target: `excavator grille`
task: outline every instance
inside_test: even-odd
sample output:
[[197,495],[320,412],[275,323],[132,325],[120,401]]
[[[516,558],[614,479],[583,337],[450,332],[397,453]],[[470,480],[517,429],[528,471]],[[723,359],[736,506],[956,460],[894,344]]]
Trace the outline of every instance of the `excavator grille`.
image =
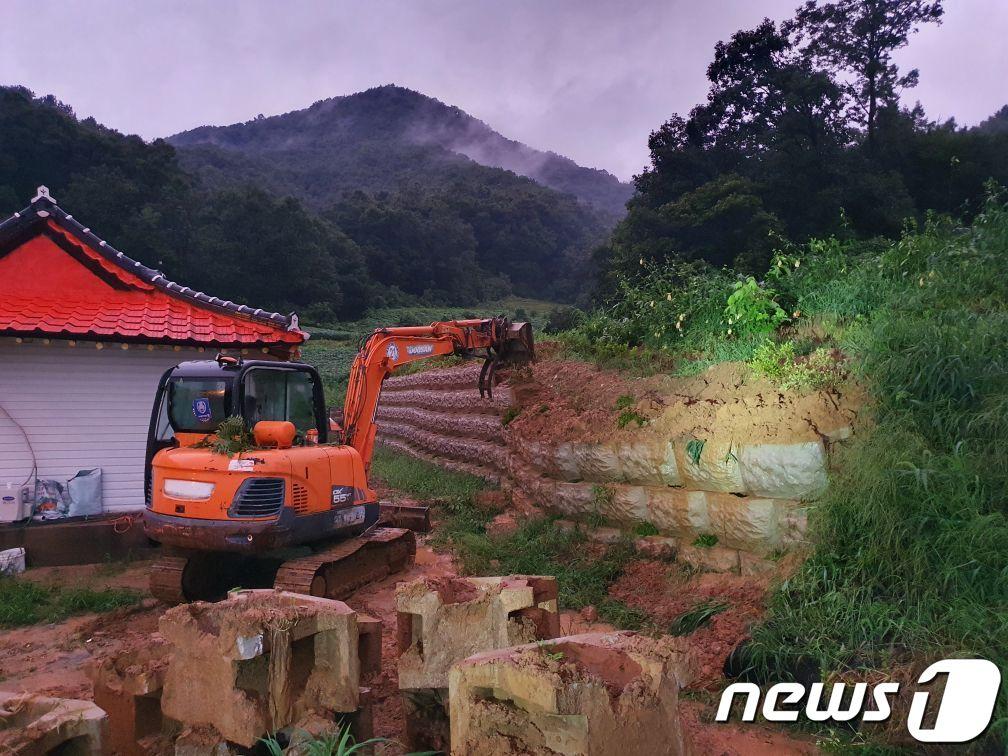
[[292,507],[298,515],[307,514],[309,505],[308,498],[308,491],[302,484],[295,482],[292,486]]
[[278,514],[284,503],[285,493],[285,481],[280,478],[250,478],[243,483],[236,494],[229,512],[230,517],[266,517]]

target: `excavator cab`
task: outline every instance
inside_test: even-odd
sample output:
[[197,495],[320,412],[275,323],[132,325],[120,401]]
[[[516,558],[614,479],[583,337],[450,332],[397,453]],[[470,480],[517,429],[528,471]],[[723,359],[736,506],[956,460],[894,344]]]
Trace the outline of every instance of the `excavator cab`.
[[260,421],[286,421],[294,424],[293,446],[327,442],[329,429],[321,380],[315,368],[307,364],[294,362],[249,361],[220,356],[215,360],[183,362],[165,372],[159,382],[148,433],[145,473],[145,489],[148,507],[151,501],[152,461],[159,450],[180,446],[180,441],[192,443],[216,433],[222,421],[231,416],[241,416],[251,433]]

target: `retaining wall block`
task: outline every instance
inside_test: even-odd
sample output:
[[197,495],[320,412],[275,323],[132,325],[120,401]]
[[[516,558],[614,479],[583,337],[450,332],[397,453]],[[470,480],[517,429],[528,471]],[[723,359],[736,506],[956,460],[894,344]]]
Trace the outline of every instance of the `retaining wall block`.
[[349,713],[358,710],[360,677],[359,634],[355,612],[342,602],[273,590],[246,590],[231,595],[227,600],[216,603],[195,602],[170,609],[160,618],[159,630],[171,646],[171,659],[165,678],[161,707],[165,715],[187,725],[212,726],[227,740],[251,748],[261,736],[294,723],[312,708]]
[[777,546],[781,541],[781,532],[782,506],[776,500],[751,497],[738,497],[728,494],[708,492],[704,494],[709,520],[709,533],[718,536],[720,543],[742,549],[753,548],[767,549]]
[[559,634],[556,578],[543,576],[508,576],[483,578],[419,579],[398,585],[396,591],[399,688],[405,690],[448,688],[448,671],[452,664],[477,652],[501,648],[554,637]]
[[794,499],[810,499],[819,496],[827,486],[827,460],[824,445],[819,441],[809,441],[804,443],[747,445],[742,447],[739,456],[743,481],[747,491],[755,495]]
[[683,483],[687,488],[734,493],[744,493],[746,489],[742,476],[737,455],[738,447],[730,440],[709,439],[705,441],[697,462],[686,452],[686,439],[676,444],[675,453],[678,466],[682,473]]
[[451,739],[453,751],[473,756],[536,753],[560,753],[572,756],[682,754],[688,751],[678,712],[678,691],[691,679],[690,663],[681,645],[671,638],[656,640],[626,632],[573,635],[542,643],[477,654],[455,665],[450,672]]
[[0,692],[0,721],[6,736],[3,743],[3,753],[20,756],[39,756],[52,753],[73,754],[80,756],[100,756],[106,747],[107,713],[91,701],[44,697],[28,693]]

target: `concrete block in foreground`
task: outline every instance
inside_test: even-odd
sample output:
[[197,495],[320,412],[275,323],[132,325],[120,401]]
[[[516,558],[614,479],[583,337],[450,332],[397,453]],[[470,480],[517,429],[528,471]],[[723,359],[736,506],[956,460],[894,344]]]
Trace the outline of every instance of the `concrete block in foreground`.
[[509,576],[505,577],[419,579],[396,586],[399,688],[405,690],[448,688],[448,670],[454,663],[479,652],[508,647],[557,636],[559,632],[556,579],[548,576]]
[[681,641],[672,638],[652,639],[629,632],[585,634],[474,655],[453,667],[450,674],[450,711],[452,751],[477,756],[536,753],[558,753],[581,756],[681,754],[688,752],[678,713],[678,693],[689,678],[689,661]]
[[113,654],[95,659],[86,670],[93,683],[94,702],[108,714],[108,751],[122,756],[144,756],[148,751],[139,744],[140,739],[160,734],[165,724],[160,701],[168,659],[168,646],[160,635],[154,634],[142,646],[123,649]]
[[70,756],[100,756],[103,751],[107,726],[107,713],[90,701],[45,697],[24,693],[0,692],[0,753],[22,756],[39,756],[52,753],[66,754]]
[[[311,711],[354,712],[359,709],[361,665],[357,614],[343,602],[272,590],[245,590],[219,603],[198,602],[172,608],[160,619],[159,630],[171,646],[171,659],[165,678],[162,700],[163,714],[186,725],[211,726],[227,741],[251,748],[262,735],[290,726]],[[374,622],[361,623],[369,633],[378,627]]]

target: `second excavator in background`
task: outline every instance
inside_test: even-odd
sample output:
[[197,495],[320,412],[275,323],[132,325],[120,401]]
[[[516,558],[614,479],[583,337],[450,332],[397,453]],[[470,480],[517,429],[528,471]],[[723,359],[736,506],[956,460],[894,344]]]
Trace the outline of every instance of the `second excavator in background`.
[[313,366],[299,362],[249,361],[220,355],[214,360],[184,362],[166,372],[158,385],[148,435],[144,526],[149,537],[163,545],[166,554],[153,565],[150,580],[152,594],[168,603],[220,599],[230,588],[269,586],[319,596],[342,599],[361,586],[411,565],[415,554],[415,535],[410,529],[380,526],[381,506],[368,480],[376,431],[375,416],[383,381],[401,365],[441,355],[485,358],[478,385],[481,395],[491,394],[496,367],[523,364],[535,358],[531,325],[498,318],[440,321],[427,326],[379,328],[364,340],[351,367],[341,424],[332,423],[327,415],[321,378]]

